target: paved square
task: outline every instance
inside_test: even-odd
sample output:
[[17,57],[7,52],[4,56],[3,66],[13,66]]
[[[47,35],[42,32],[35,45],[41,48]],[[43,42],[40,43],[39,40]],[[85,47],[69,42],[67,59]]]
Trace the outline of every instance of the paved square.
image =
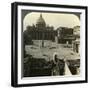
[[80,59],[80,55],[72,51],[74,50],[72,48],[70,44],[67,48],[66,44],[58,44],[54,42],[46,40],[44,40],[44,47],[41,46],[42,41],[40,40],[33,40],[34,44],[32,45],[26,45],[25,48],[27,54],[31,55],[36,58],[46,58],[46,60],[52,60],[53,58],[53,54],[56,53],[57,53],[59,58],[62,59],[60,58],[65,58],[67,61],[68,59],[71,60]]

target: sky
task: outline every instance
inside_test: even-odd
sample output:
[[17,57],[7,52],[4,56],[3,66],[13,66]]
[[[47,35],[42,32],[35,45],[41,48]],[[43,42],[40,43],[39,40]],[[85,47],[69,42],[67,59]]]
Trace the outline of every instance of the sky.
[[26,30],[26,27],[29,25],[33,26],[32,25],[34,24],[35,25],[37,21],[37,20],[40,16],[41,13],[43,14],[42,15],[42,16],[46,23],[46,25],[52,26],[56,29],[61,26],[66,27],[72,28],[77,25],[81,26],[80,25],[80,21],[78,17],[76,15],[72,14],[58,13],[42,13],[43,12],[40,13],[41,12],[30,12],[32,13],[28,13],[24,18],[23,22],[24,26],[23,24],[24,30]]

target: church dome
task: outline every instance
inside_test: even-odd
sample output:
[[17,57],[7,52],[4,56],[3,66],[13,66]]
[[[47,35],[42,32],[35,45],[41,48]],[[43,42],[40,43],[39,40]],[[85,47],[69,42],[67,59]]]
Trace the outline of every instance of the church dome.
[[40,14],[40,16],[37,21],[36,24],[36,25],[40,25],[45,26],[46,25],[45,21],[42,16],[42,14]]

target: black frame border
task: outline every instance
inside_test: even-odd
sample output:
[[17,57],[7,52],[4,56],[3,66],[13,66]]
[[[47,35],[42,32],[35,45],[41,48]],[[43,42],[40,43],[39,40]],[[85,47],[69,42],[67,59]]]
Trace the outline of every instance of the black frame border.
[[[88,7],[86,6],[81,6],[67,5],[51,4],[35,3],[18,2],[17,2],[15,2],[11,4],[11,86],[16,87],[32,86],[36,86],[49,85],[53,85],[64,84],[68,84],[83,83],[88,83]],[[18,60],[18,51],[17,53],[18,49],[17,51],[18,43],[18,30],[17,32],[18,28],[18,14],[17,10],[18,12],[18,7],[19,5],[30,6],[35,6],[39,7],[38,6],[40,7],[45,6],[43,7],[48,7],[63,8],[69,8],[80,9],[84,9],[85,11],[85,25],[86,23],[85,27],[86,25],[85,30],[86,30],[85,33],[85,49],[86,47],[85,52],[85,80],[74,81],[70,81],[56,82],[42,83],[26,84],[20,84],[16,83],[18,82],[18,71],[17,73],[18,69],[18,64],[17,66],[18,62],[17,64]]]

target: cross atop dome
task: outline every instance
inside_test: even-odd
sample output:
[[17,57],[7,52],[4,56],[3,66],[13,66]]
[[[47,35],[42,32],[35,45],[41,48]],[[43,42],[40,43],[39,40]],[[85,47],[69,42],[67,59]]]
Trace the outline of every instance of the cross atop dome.
[[45,27],[46,25],[45,21],[42,15],[42,13],[41,13],[39,18],[37,20],[36,25],[40,27]]
[[42,18],[42,12],[40,15],[40,18]]

